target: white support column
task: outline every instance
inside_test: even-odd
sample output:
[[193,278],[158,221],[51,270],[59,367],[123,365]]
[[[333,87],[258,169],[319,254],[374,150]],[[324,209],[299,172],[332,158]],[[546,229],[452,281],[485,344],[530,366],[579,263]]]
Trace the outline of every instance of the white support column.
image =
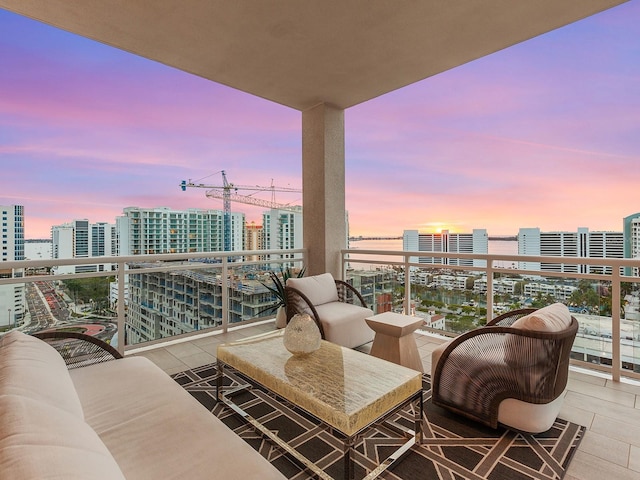
[[345,177],[344,110],[325,104],[320,104],[302,113],[302,156],[303,196],[303,242],[308,251],[307,275],[311,275],[329,272],[336,278],[341,279],[340,250],[346,248]]

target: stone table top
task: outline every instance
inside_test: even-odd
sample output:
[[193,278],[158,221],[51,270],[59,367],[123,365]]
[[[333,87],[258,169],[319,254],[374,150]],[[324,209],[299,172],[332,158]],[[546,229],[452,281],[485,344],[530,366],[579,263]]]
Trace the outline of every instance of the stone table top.
[[217,359],[230,366],[307,411],[334,428],[349,436],[355,434],[411,397],[422,388],[422,375],[417,371],[356,351],[323,340],[318,350],[305,356],[294,356],[285,349],[282,339],[283,330],[217,346]]

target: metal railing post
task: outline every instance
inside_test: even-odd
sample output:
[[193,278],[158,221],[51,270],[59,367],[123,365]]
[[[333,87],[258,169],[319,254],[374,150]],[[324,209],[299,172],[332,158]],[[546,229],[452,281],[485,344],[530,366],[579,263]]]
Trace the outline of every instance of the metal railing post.
[[405,315],[411,315],[411,289],[410,266],[410,257],[405,254],[404,257],[405,284],[404,312]]
[[621,322],[620,307],[622,303],[621,294],[621,283],[620,268],[613,268],[612,275],[611,307],[612,327],[612,380],[616,382],[620,382],[622,365],[621,356]]
[[493,278],[494,274],[493,267],[493,260],[488,258],[487,263],[487,269],[486,273],[487,277],[486,307],[487,307],[486,320],[487,324],[493,317]]
[[125,269],[126,267],[124,262],[118,262],[117,286],[118,288],[117,319],[117,349],[120,354],[124,356],[125,348],[125,335],[126,321],[125,314],[126,316],[125,303],[125,276],[126,278]]
[[221,291],[222,313],[222,329],[223,333],[227,333],[228,329],[229,317],[229,291],[230,281],[228,273],[228,257],[223,255],[222,260],[221,283]]

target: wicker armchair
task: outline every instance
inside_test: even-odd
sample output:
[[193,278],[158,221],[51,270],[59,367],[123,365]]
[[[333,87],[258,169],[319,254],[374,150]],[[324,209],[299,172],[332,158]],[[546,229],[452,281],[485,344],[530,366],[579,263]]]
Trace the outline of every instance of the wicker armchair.
[[536,309],[520,309],[497,317],[484,326],[459,336],[435,351],[432,356],[432,399],[433,403],[494,428],[501,424],[513,429],[530,433],[538,433],[548,430],[553,424],[561,407],[567,382],[571,348],[578,329],[578,322],[566,311],[567,323],[556,331],[531,330],[512,325],[519,319],[528,320]]
[[33,333],[32,335],[48,343],[55,348],[65,361],[68,369],[71,369],[121,358],[123,357],[115,348],[103,341],[92,336],[76,332],[69,332],[61,330],[57,331],[52,330]]
[[287,311],[287,322],[296,314],[308,314],[315,320],[323,339],[349,348],[353,348],[372,341],[375,333],[367,324],[365,319],[373,315],[373,311],[367,307],[362,295],[351,285],[343,281],[334,279],[330,273],[300,278],[289,278],[285,287]]

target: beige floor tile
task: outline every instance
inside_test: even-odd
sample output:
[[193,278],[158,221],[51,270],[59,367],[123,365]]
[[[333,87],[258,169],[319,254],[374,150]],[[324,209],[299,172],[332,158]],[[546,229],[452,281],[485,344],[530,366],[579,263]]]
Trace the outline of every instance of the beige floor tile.
[[186,364],[189,369],[198,367],[216,362],[216,357],[210,354],[203,351],[199,351],[201,352],[191,355],[185,357],[181,357],[181,361]]
[[624,391],[612,389],[605,386],[602,386],[578,380],[570,376],[568,383],[569,390],[579,393],[583,393],[590,396],[628,407],[633,408],[635,404],[635,395]]
[[592,424],[596,414],[591,411],[586,410],[573,406],[569,404],[565,401],[558,415],[558,417],[567,421],[590,428]]
[[629,462],[629,458],[631,445],[627,443],[613,439],[607,436],[589,430],[585,435],[579,446],[579,450],[594,456],[621,466],[626,468]]
[[640,425],[635,425],[623,420],[617,420],[598,414],[596,414],[590,430],[597,433],[608,437],[613,440],[616,440],[640,447]]
[[628,383],[624,381],[619,382],[615,382],[612,380],[607,380],[606,383],[607,388],[609,388],[626,392],[633,394],[637,396],[640,395],[640,386],[636,383]]
[[197,354],[202,353],[204,351],[195,344],[196,343],[190,342],[182,342],[165,347],[168,352],[177,357],[180,358]]
[[[632,445],[630,449],[629,469],[639,473],[640,474],[640,448],[636,446]],[[640,478],[640,475],[637,477]]]
[[177,357],[168,352],[165,348],[159,348],[151,350],[136,355],[141,355],[146,357],[162,369],[166,371],[170,369],[179,368],[184,367],[184,363],[180,361]]
[[569,390],[566,395],[563,408],[571,408],[573,407],[592,412],[603,417],[628,423],[632,425],[640,426],[640,410],[590,396],[590,395]]
[[638,473],[579,450],[576,453],[568,468],[565,479],[578,480],[638,480]]

